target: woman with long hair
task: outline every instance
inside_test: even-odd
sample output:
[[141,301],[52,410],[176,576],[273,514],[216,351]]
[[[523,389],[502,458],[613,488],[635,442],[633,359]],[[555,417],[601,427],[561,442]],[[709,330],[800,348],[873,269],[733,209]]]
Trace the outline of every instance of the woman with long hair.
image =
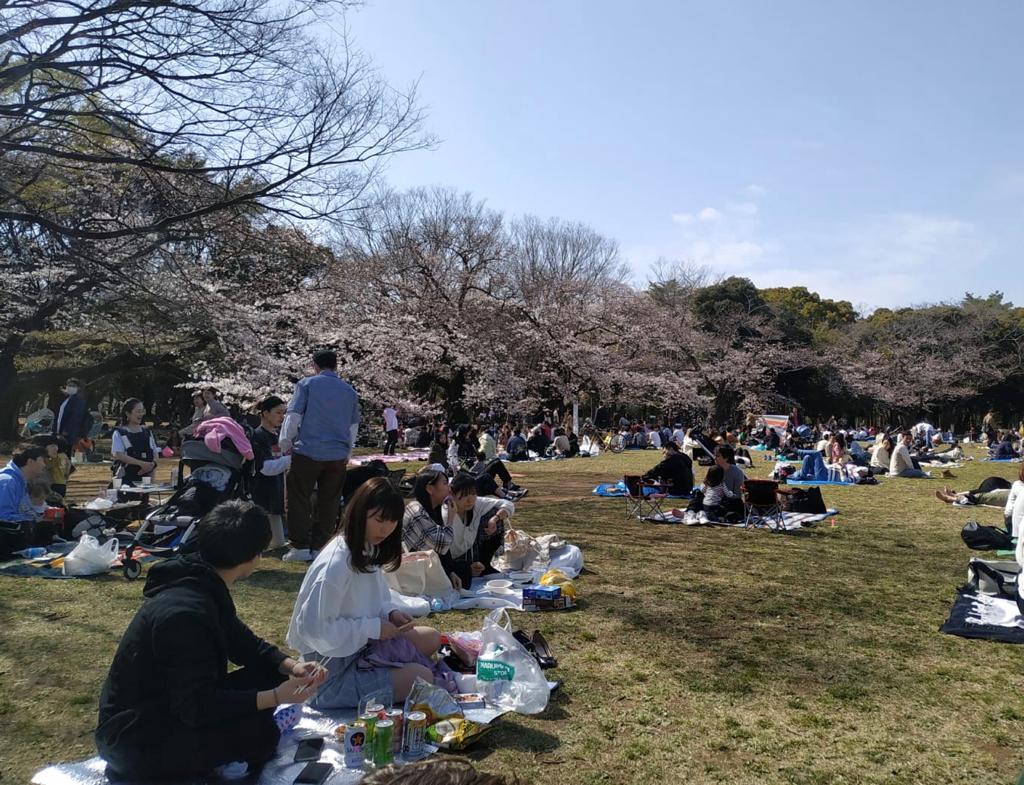
[[446,474],[429,467],[418,473],[414,485],[413,500],[405,509],[402,530],[402,539],[408,551],[436,551],[454,589],[463,589],[463,584],[455,567],[450,552],[454,536],[453,527],[445,520],[443,509],[452,505],[449,489],[449,482]]
[[374,642],[405,638],[423,658],[430,659],[440,646],[440,634],[431,627],[413,626],[411,617],[395,608],[383,570],[394,571],[401,564],[404,500],[387,478],[379,477],[365,482],[347,504],[342,532],[329,541],[309,567],[296,600],[287,635],[287,644],[301,653],[304,661],[320,661],[330,674],[310,703],[318,709],[357,707],[372,697],[387,706],[404,700],[417,678],[432,681],[431,669],[422,664],[410,662],[394,667],[367,666],[365,658]]

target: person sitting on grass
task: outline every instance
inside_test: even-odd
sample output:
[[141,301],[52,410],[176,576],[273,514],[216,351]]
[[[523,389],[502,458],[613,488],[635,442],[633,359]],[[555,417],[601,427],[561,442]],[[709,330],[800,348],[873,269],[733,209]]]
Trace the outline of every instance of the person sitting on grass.
[[436,551],[455,591],[464,587],[454,567],[449,553],[454,534],[452,527],[445,523],[442,508],[452,504],[447,474],[432,465],[420,471],[416,476],[413,488],[413,501],[404,509],[401,537],[406,549],[411,552],[432,550]]
[[[379,477],[365,482],[347,503],[343,529],[320,552],[307,571],[294,606],[287,635],[288,645],[302,654],[303,661],[323,661],[329,674],[310,704],[319,709],[356,708],[372,697],[387,706],[402,703],[418,678],[433,682],[431,670],[420,662],[406,661],[393,667],[360,663],[375,643],[400,638],[411,644],[410,651],[429,659],[440,649],[441,635],[428,626],[412,626],[412,618],[397,609],[382,570],[395,571],[401,564],[402,552],[404,499],[387,478]],[[393,662],[398,654],[393,650],[388,658]],[[447,479],[443,488],[447,497]]]
[[27,483],[26,491],[29,501],[29,506],[35,518],[42,518],[45,514],[48,507],[48,499],[50,495],[50,483],[48,478],[45,473]]
[[1003,434],[1001,439],[990,451],[990,456],[991,460],[1013,460],[1021,457],[1020,453],[1014,448],[1014,432],[1008,431]]
[[10,461],[4,469],[0,471],[0,521],[15,523],[34,520],[36,516],[32,511],[27,490],[27,484],[45,475],[46,469],[46,448],[38,446],[26,444],[15,448]]
[[700,489],[693,492],[693,498],[683,517],[683,522],[689,525],[710,523],[712,520],[719,521],[727,520],[731,517],[742,516],[743,507],[741,498],[727,487],[725,480],[726,473],[722,466],[716,464],[708,469]]
[[662,484],[669,496],[689,497],[694,489],[693,461],[688,456],[681,452],[678,445],[672,441],[667,441],[662,448],[663,460],[643,475],[643,480],[654,480]]
[[438,464],[447,465],[448,459],[448,451],[450,444],[447,429],[443,428],[434,432],[434,438],[430,446],[427,462],[430,464]]
[[910,431],[903,431],[890,459],[889,475],[894,477],[907,478],[931,478],[930,474],[920,469],[910,454],[909,449],[913,442],[913,436]]
[[63,498],[66,494],[68,479],[75,469],[70,459],[67,455],[63,441],[60,437],[48,434],[36,437],[31,441],[35,445],[43,447],[46,451],[46,475],[50,483],[50,492]]
[[[150,568],[143,593],[146,598],[121,639],[101,693],[95,741],[111,780],[186,782],[201,778],[228,763],[243,762],[253,774],[275,755],[281,731],[273,713],[278,704],[300,703],[322,683],[326,675],[315,663],[299,663],[253,633],[238,617],[231,593],[237,581],[250,577],[272,537],[268,515],[253,503],[234,500],[220,504],[203,517],[197,527],[196,552],[177,556]],[[228,674],[229,661],[242,667]]]
[[453,504],[443,507],[443,517],[446,524],[452,527],[453,537],[449,552],[454,570],[459,576],[461,584],[467,588],[471,585],[473,578],[497,572],[491,565],[491,561],[503,546],[506,524],[515,512],[515,507],[511,502],[491,497],[478,496],[476,479],[467,473],[459,473],[452,480],[449,487]]
[[870,468],[873,474],[887,474],[890,466],[892,453],[895,448],[892,438],[886,434],[879,434],[874,447],[871,452]]
[[742,485],[747,478],[742,469],[736,465],[735,450],[731,445],[726,444],[717,446],[714,454],[715,462],[724,472],[724,483],[733,497],[739,498],[742,491]]
[[[516,500],[526,495],[527,491],[512,481],[512,477],[504,463],[498,457],[488,461],[485,453],[481,451],[477,453],[477,460],[468,471],[475,478],[477,485],[477,493],[481,496],[496,496],[503,499],[507,498]],[[496,484],[500,478],[502,486]]]
[[527,441],[524,437],[520,428],[516,427],[513,435],[508,440],[506,447],[506,453],[510,462],[524,461],[529,460],[528,447]]

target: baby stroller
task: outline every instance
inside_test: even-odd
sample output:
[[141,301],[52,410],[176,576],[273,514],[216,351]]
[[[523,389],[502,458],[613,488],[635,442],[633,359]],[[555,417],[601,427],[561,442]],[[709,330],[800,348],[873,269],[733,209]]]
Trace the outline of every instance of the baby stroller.
[[133,556],[137,549],[154,556],[165,558],[178,554],[193,539],[196,526],[202,517],[220,503],[244,495],[242,467],[246,461],[229,439],[222,440],[220,452],[213,452],[202,439],[183,441],[177,489],[167,501],[148,514],[125,551],[123,562],[123,573],[128,580],[135,580],[141,573],[141,563]]
[[691,429],[690,438],[698,443],[702,449],[704,454],[700,455],[694,454],[699,466],[709,466],[713,465],[715,461],[714,454],[717,446],[715,442],[703,433],[702,427],[698,426]]

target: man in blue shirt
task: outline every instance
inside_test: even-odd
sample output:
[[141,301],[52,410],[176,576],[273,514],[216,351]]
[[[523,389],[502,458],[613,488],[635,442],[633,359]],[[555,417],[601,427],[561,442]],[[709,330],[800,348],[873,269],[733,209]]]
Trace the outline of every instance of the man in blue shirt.
[[[287,480],[287,500],[286,509],[290,550],[283,558],[292,561],[310,561],[335,533],[339,514],[339,504],[345,477],[347,460],[356,441],[360,416],[358,395],[348,383],[340,379],[336,373],[337,359],[333,351],[317,351],[313,357],[314,375],[299,381],[291,398],[282,427],[279,445],[284,454],[292,453],[292,461]],[[311,498],[315,489],[317,496],[317,507],[314,521]]]
[[0,473],[0,521],[15,522],[34,520],[35,516],[28,503],[27,483],[45,474],[46,470],[45,462],[46,448],[41,446],[23,445],[15,450],[9,463]]

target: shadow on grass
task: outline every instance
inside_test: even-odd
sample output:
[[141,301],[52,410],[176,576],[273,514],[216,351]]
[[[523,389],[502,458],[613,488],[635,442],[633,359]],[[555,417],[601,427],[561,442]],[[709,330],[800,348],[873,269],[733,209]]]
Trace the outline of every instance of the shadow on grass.
[[304,573],[291,572],[280,570],[260,570],[253,573],[245,582],[249,586],[279,592],[286,592],[293,596],[297,594],[304,577]]
[[471,760],[482,761],[498,750],[512,750],[535,754],[552,752],[560,746],[560,740],[555,736],[544,731],[526,727],[505,719],[500,722],[486,738],[485,745],[461,753]]

